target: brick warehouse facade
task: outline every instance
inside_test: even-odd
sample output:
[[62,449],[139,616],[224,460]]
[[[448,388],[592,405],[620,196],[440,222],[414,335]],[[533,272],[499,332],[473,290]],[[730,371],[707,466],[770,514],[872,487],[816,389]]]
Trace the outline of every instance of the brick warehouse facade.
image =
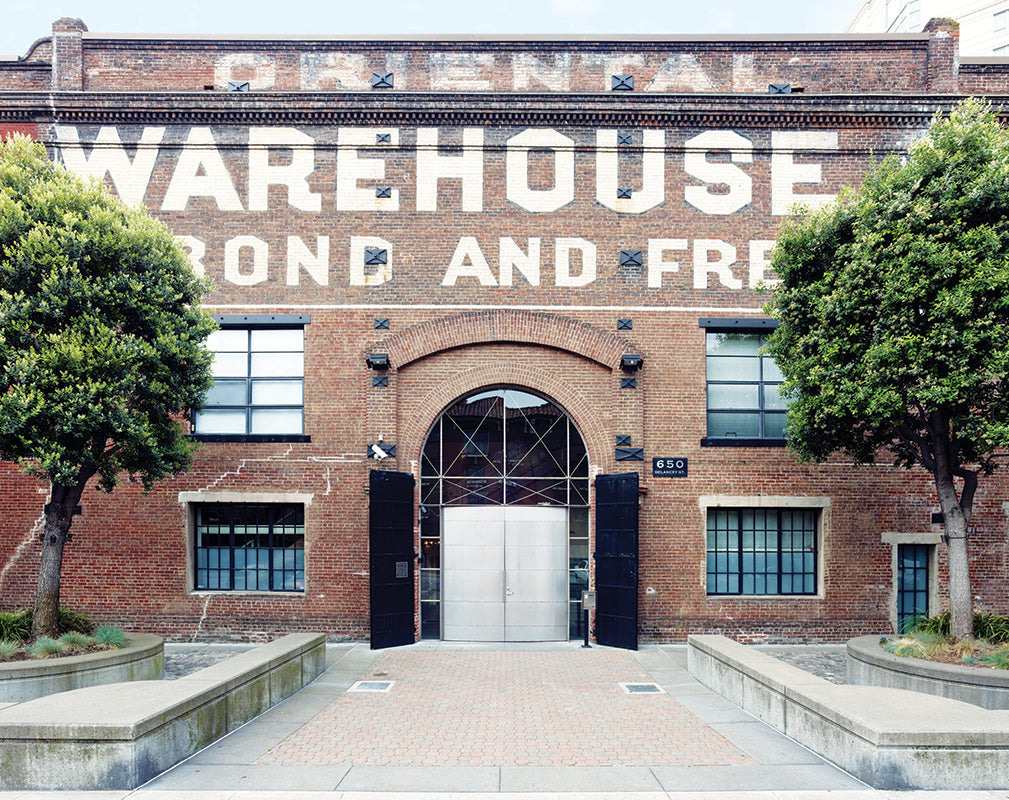
[[[599,475],[637,475],[638,561],[630,569],[637,635],[644,641],[676,641],[693,632],[722,632],[751,641],[826,640],[893,630],[909,597],[940,611],[946,580],[937,502],[928,474],[881,466],[855,468],[841,456],[821,465],[798,463],[782,445],[774,369],[755,354],[767,326],[759,293],[776,230],[795,201],[816,205],[854,184],[880,156],[902,149],[963,94],[1007,92],[1009,60],[958,60],[955,35],[939,24],[916,36],[703,39],[680,37],[551,40],[130,37],[93,33],[65,18],[18,61],[0,62],[0,133],[25,132],[41,140],[73,170],[103,179],[129,203],[143,203],[171,227],[214,288],[207,302],[221,322],[219,383],[195,429],[204,442],[192,470],[144,495],[128,484],[109,495],[88,489],[64,558],[63,602],[104,620],[177,638],[259,637],[290,630],[323,630],[333,638],[369,638],[374,601],[386,592],[369,558],[375,471],[413,475],[409,561],[401,561],[413,637],[502,638],[495,627],[455,620],[476,599],[463,584],[520,581],[506,567],[474,570],[473,528],[505,530],[493,551],[518,548],[502,509],[515,503],[552,530],[554,574],[534,605],[531,639],[579,636],[581,589],[608,589],[596,558]],[[34,596],[45,488],[7,464],[0,468],[0,607],[28,606]],[[1009,612],[1006,481],[982,480],[975,506],[971,577],[984,608]],[[506,636],[521,638],[507,598],[480,613],[504,613]],[[563,634],[537,610],[564,605]],[[791,84],[792,94],[768,94],[768,84]],[[480,508],[465,524],[459,508]]]

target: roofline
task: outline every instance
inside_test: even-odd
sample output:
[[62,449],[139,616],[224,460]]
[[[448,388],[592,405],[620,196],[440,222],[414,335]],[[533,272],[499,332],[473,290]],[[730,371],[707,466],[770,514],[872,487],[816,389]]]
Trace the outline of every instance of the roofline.
[[397,35],[382,34],[330,35],[235,35],[169,33],[163,34],[104,33],[84,31],[81,38],[88,40],[155,41],[260,42],[364,42],[371,44],[386,42],[401,44],[406,43],[505,43],[510,44],[539,43],[648,43],[787,42],[854,42],[927,41],[931,35],[927,33],[903,34],[761,34],[724,34],[720,35],[694,34],[661,35],[651,34],[612,34],[603,36],[584,34],[549,35],[541,34],[522,35],[518,34],[496,35],[463,34]]

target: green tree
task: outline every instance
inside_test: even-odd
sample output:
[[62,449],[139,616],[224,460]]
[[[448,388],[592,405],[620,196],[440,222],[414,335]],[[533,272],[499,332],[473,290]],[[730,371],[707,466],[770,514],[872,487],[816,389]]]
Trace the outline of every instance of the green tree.
[[141,209],[128,207],[96,181],[85,181],[49,161],[44,147],[22,136],[0,143],[0,456],[50,483],[32,634],[53,636],[57,626],[62,559],[74,512],[88,481],[97,476],[97,487],[110,492],[123,475],[149,489],[155,481],[184,470],[191,462],[193,443],[182,434],[178,416],[200,405],[210,384],[210,356],[204,344],[215,323],[198,305],[206,285],[193,274],[187,258],[166,228]]
[[898,467],[921,467],[931,472],[946,526],[952,635],[959,638],[972,635],[972,600],[967,539],[978,480],[996,470],[998,450],[1009,442],[1009,292],[1009,137],[986,102],[967,98],[947,116],[936,115],[924,136],[913,143],[904,158],[890,157],[871,171],[857,191],[849,191],[828,207],[785,225],[779,235],[771,264],[781,279],[767,308],[780,322],[767,347],[786,377],[783,391],[789,400],[788,439],[790,448],[803,459],[822,461],[835,451],[845,452],[857,463],[869,463],[888,450]]

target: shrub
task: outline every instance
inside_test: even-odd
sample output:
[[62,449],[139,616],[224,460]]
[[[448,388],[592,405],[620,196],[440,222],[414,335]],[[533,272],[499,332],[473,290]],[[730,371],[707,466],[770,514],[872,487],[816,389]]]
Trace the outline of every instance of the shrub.
[[[973,632],[975,637],[997,643],[1009,642],[1009,616],[992,614],[988,612],[981,611],[974,614],[974,628]],[[919,632],[926,632],[940,635],[946,637],[950,636],[950,616],[948,611],[942,614],[919,620],[912,630]]]
[[94,639],[99,643],[115,649],[120,649],[128,646],[128,640],[125,634],[119,628],[109,625],[105,625],[94,631]]
[[43,658],[59,654],[63,649],[63,645],[57,640],[43,636],[38,638],[24,650],[33,658]]
[[927,657],[932,651],[931,643],[927,643],[917,636],[912,636],[908,635],[893,639],[887,640],[883,648],[890,653],[899,656],[923,658]]
[[0,612],[0,640],[9,641],[24,641],[30,637],[31,623],[31,609],[23,609],[15,612]]
[[95,641],[92,637],[76,631],[71,631],[61,635],[58,641],[62,648],[62,652],[79,653],[86,652]]
[[18,641],[6,640],[0,640],[0,661],[5,661],[11,659],[20,649],[20,644]]
[[75,632],[87,635],[91,635],[95,629],[95,623],[88,614],[81,612],[75,612],[60,606],[59,612],[58,627],[60,633]]
[[991,652],[979,658],[978,661],[986,666],[1001,669],[1009,669],[1009,650],[1000,649]]
[[979,612],[974,615],[974,632],[976,637],[999,643],[1009,642],[1009,616],[993,614],[988,612]]

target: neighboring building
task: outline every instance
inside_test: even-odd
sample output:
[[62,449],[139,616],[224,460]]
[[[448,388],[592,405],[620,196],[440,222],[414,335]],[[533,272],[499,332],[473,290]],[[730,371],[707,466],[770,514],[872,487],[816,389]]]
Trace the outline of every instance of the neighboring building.
[[[214,287],[208,302],[219,317],[217,383],[194,425],[203,445],[192,471],[144,495],[132,486],[86,494],[64,561],[64,601],[111,621],[176,637],[250,637],[303,628],[390,645],[425,636],[453,639],[562,639],[582,636],[581,590],[599,591],[593,625],[601,641],[626,646],[715,630],[750,640],[825,639],[892,630],[907,614],[940,609],[947,578],[930,476],[883,466],[856,469],[842,456],[822,465],[798,463],[785,449],[778,372],[758,348],[772,327],[759,292],[776,232],[796,200],[816,207],[859,179],[876,159],[902,150],[963,93],[1005,94],[1009,65],[957,63],[956,38],[941,30],[902,37],[447,39],[142,37],[88,33],[78,21],[62,20],[20,61],[0,64],[0,131],[20,130],[38,137],[73,170],[102,178],[129,202],[142,202],[171,226]],[[0,470],[0,596],[6,607],[32,602],[45,489],[10,465]],[[1007,611],[1006,480],[998,475],[977,492],[972,543],[974,590],[986,608]]]
[[921,32],[926,21],[936,18],[949,18],[959,22],[960,54],[967,57],[1009,56],[1009,0],[879,0],[866,0],[847,30],[848,34],[882,33],[903,34]]

